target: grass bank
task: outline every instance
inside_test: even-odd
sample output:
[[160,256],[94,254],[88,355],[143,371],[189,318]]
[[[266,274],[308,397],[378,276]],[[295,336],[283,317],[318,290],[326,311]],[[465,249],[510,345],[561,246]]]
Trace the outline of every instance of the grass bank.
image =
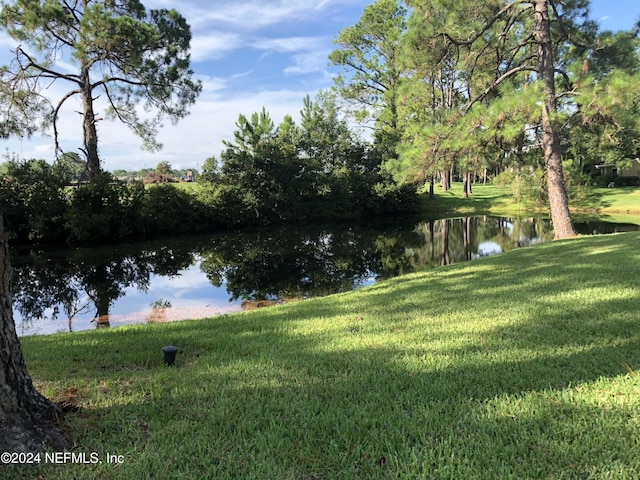
[[[631,233],[541,244],[473,262],[392,279],[355,292],[203,320],[24,338],[22,343],[30,373],[41,392],[58,401],[71,400],[83,406],[83,411],[67,418],[77,445],[76,453],[97,454],[102,464],[43,464],[21,470],[0,470],[0,474],[13,478],[80,479],[244,479],[520,478],[636,478],[640,472],[639,444],[640,432],[640,249],[640,234]],[[163,367],[161,347],[172,343],[179,347],[176,367]],[[121,456],[122,463],[107,463],[106,454]]]
[[[516,203],[513,198],[508,188],[496,186],[491,184],[473,186],[473,194],[467,199],[462,198],[462,183],[453,183],[451,189],[445,193],[436,185],[434,199],[430,200],[424,195],[423,200],[423,210],[427,213],[438,215],[446,214],[467,215],[495,214],[499,215],[520,216],[537,212],[547,213],[547,207],[540,207],[530,202]],[[576,214],[597,216],[615,221],[629,221],[630,216],[635,223],[640,223],[640,188],[636,187],[604,188],[592,187],[582,187],[571,194],[571,211]]]

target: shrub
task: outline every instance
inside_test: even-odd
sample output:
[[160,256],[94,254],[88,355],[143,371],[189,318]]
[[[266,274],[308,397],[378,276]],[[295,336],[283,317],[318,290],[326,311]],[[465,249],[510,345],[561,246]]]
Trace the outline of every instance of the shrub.
[[635,186],[640,186],[640,177],[636,176],[619,176],[616,174],[609,174],[596,177],[595,182],[597,186],[603,187],[607,187],[612,184],[616,187]]
[[122,183],[114,180],[111,174],[103,172],[94,178],[91,183],[73,189],[70,198],[70,204],[66,216],[66,225],[71,235],[71,239],[81,243],[94,242],[101,242],[112,243],[128,239],[134,238],[141,233],[139,212],[145,188],[137,181],[127,184]]
[[63,220],[66,204],[63,187],[64,181],[62,177],[54,172],[50,165],[42,160],[29,160],[25,161],[12,161],[8,162],[6,174],[0,179],[0,211],[3,215],[6,228],[18,242],[35,241],[62,241],[65,237]]
[[206,208],[199,202],[197,197],[175,187],[171,185],[153,185],[146,190],[141,207],[141,220],[144,234],[147,238],[153,236],[171,234],[196,233],[213,229],[205,216]]

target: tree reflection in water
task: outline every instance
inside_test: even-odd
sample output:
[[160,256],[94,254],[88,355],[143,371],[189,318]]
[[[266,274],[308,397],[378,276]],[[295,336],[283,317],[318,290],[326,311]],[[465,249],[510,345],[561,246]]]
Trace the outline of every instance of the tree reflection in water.
[[[69,331],[73,331],[73,318],[82,313],[94,312],[93,321],[97,327],[109,325],[112,306],[132,287],[146,293],[150,288],[152,278],[176,278],[198,265],[212,289],[225,290],[229,301],[235,301],[247,308],[255,308],[292,299],[306,298],[347,291],[382,279],[476,258],[545,240],[551,237],[549,222],[538,218],[512,219],[493,217],[471,217],[393,224],[377,228],[360,226],[288,228],[175,239],[113,248],[82,249],[60,252],[31,252],[14,254],[14,307],[26,323],[34,319],[67,317]],[[167,305],[174,299],[168,298],[162,309],[149,309],[149,303],[138,305],[136,311],[148,309],[142,321],[163,321],[169,318]],[[202,297],[203,306],[212,303],[211,298]]]
[[151,249],[143,248],[134,249],[130,248],[120,249],[115,248],[81,249],[49,255],[41,251],[32,251],[26,256],[19,256],[14,261],[14,307],[24,319],[57,318],[62,311],[67,318],[69,331],[73,331],[73,318],[77,315],[91,310],[96,311],[93,320],[97,328],[110,326],[109,314],[113,302],[124,295],[126,288],[133,286],[145,292],[149,287],[151,273],[166,276],[178,276],[181,270],[193,264],[194,260],[194,252],[158,245]]

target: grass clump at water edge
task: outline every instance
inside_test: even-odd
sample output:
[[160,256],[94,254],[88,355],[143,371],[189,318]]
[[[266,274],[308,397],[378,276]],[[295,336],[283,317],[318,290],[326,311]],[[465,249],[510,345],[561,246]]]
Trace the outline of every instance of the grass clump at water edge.
[[[83,406],[83,411],[67,418],[79,452],[122,455],[123,463],[44,465],[1,471],[15,478],[272,478],[276,479],[398,478],[636,478],[640,472],[638,445],[640,434],[640,355],[639,234],[631,233],[542,244],[478,261],[392,279],[355,292],[204,320],[25,338],[22,342],[29,370],[38,388],[55,401],[72,400]],[[176,368],[162,366],[162,345],[178,345]]]

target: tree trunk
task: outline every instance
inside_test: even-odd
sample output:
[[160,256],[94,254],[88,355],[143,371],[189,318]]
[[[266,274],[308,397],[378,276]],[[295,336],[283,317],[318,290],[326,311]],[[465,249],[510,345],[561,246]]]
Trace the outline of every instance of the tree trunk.
[[555,238],[558,239],[572,237],[576,235],[570,214],[567,195],[564,182],[559,137],[554,126],[554,119],[557,109],[555,89],[553,47],[551,39],[550,24],[548,9],[548,0],[534,0],[535,6],[535,34],[538,45],[538,74],[544,83],[544,100],[542,109],[543,146],[544,150],[550,208]]
[[469,197],[468,190],[467,176],[466,173],[463,176],[463,191],[462,198],[466,199]]
[[7,239],[0,215],[0,316],[0,452],[38,452],[47,447],[57,450],[71,448],[72,444],[62,425],[62,411],[57,405],[44,397],[36,390],[27,372],[19,340],[16,331],[13,316],[10,287],[12,271],[10,266]]
[[450,172],[448,168],[446,168],[442,170],[441,175],[441,182],[442,190],[447,192],[450,188]]
[[444,266],[450,264],[449,239],[449,220],[443,218],[442,223],[442,228],[441,232],[442,236],[441,243],[441,258],[440,265]]
[[98,141],[95,114],[93,108],[93,96],[89,74],[89,68],[83,67],[81,72],[83,111],[83,129],[84,151],[86,158],[86,167],[89,180],[91,182],[100,171],[100,162],[98,154]]
[[468,171],[463,175],[463,198],[467,198],[471,195],[472,191],[471,184],[471,173],[472,172]]
[[463,217],[463,240],[464,248],[465,260],[469,261],[472,259],[471,244],[471,218],[467,217]]

